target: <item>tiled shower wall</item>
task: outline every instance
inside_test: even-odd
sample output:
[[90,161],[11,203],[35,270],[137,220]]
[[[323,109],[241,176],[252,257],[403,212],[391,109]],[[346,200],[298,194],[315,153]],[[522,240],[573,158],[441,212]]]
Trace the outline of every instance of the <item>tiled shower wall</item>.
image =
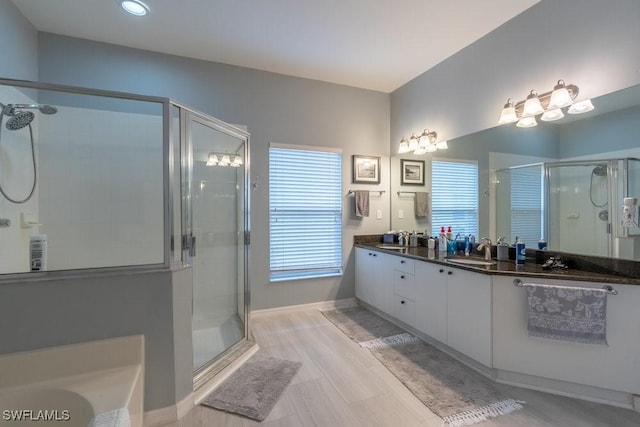
[[42,122],[39,133],[40,211],[41,232],[48,236],[48,270],[56,270],[163,263],[163,189],[162,122],[159,116],[60,106],[57,114]]

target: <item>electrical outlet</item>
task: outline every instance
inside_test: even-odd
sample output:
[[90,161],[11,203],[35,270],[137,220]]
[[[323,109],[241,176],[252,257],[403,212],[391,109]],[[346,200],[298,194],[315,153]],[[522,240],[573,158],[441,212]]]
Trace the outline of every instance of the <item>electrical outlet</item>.
[[383,214],[382,210],[378,209],[376,212],[376,219],[380,220],[383,219]]

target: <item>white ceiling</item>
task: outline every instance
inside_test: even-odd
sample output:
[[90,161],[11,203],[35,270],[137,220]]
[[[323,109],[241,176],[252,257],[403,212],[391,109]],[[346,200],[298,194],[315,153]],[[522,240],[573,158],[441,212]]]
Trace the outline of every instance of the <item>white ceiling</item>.
[[145,0],[152,12],[144,18],[135,17],[122,12],[115,0],[11,0],[37,30],[171,54],[263,70],[386,92],[391,92],[491,31],[539,1],[535,0],[218,0]]

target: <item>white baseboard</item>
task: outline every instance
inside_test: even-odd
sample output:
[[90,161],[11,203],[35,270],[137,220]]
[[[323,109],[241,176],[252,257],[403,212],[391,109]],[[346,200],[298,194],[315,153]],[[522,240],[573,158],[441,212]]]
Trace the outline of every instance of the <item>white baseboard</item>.
[[326,301],[304,304],[288,306],[257,310],[251,312],[251,316],[258,316],[266,314],[281,312],[312,309],[323,310],[348,307],[357,305],[355,297],[345,299]]
[[144,415],[144,425],[147,427],[161,426],[178,421],[182,417],[188,413],[194,406],[194,397],[192,392],[183,399],[175,404],[170,406],[149,411],[146,411]]

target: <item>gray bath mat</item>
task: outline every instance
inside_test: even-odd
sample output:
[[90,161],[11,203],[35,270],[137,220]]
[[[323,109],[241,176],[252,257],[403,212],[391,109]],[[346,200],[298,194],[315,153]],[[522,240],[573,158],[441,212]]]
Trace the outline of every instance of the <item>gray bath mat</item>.
[[[406,333],[372,341],[377,345],[365,345],[378,360],[391,372],[422,402],[434,413],[442,418],[446,426],[462,426],[475,424],[522,408],[521,402],[506,398],[494,387],[494,383],[438,349],[418,339],[407,339]],[[371,331],[394,330],[395,326],[366,309],[355,307],[348,310],[334,310],[322,313],[348,336],[357,341],[363,336],[370,337]],[[383,326],[383,322],[388,323],[392,326]],[[342,311],[342,313],[331,313],[335,311]]]
[[361,343],[404,333],[405,331],[390,322],[359,306],[353,306],[339,309],[320,311],[324,316],[335,325],[347,336],[356,342]]
[[222,384],[208,395],[200,404],[228,412],[232,412],[256,420],[261,421],[265,419],[301,366],[300,362],[283,360],[256,354],[227,378]]

